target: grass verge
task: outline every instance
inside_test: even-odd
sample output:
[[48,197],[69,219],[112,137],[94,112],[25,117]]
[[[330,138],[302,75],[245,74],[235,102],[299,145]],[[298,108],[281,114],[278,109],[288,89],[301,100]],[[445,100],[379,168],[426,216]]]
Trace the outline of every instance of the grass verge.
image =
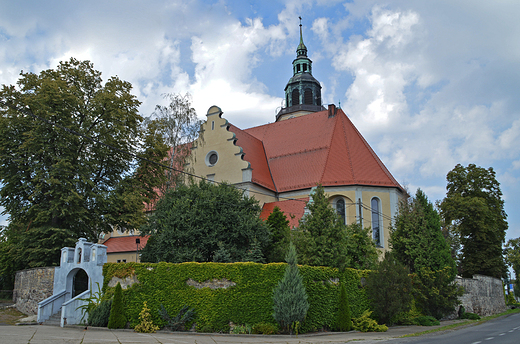
[[440,327],[435,329],[425,331],[401,336],[400,338],[408,337],[412,337],[419,336],[432,333],[448,330],[459,327],[471,325],[477,325],[499,317],[507,315],[516,313],[520,313],[520,309],[510,309],[502,313],[497,314],[484,317],[479,320],[469,320],[462,322],[445,326]]

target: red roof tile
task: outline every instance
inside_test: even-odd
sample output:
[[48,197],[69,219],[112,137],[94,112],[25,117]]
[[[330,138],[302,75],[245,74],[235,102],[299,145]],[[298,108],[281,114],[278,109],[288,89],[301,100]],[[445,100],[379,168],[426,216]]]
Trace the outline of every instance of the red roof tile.
[[289,221],[289,225],[291,229],[298,226],[300,220],[304,213],[304,209],[309,199],[308,197],[300,199],[288,200],[266,203],[262,206],[262,211],[260,215],[260,219],[266,220],[272,212],[276,206],[284,213]]
[[359,185],[393,187],[402,188],[394,178],[349,119],[341,109],[337,109],[337,114],[330,118],[328,110],[319,112],[244,130],[230,125],[230,131],[234,132],[237,138],[236,145],[242,147],[244,154],[244,160],[250,162],[253,170],[253,181],[273,191],[282,192],[308,188],[321,184],[325,186],[346,185]]
[[135,252],[137,248],[136,242],[136,238],[140,238],[139,250],[145,247],[148,241],[149,235],[143,237],[137,236],[112,237],[103,243],[103,245],[107,246],[107,253],[131,252]]

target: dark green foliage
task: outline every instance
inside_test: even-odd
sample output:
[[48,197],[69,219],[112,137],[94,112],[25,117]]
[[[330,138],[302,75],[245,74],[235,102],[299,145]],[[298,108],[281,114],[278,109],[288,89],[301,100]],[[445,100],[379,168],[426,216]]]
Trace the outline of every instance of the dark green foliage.
[[225,248],[222,242],[217,243],[218,248],[214,255],[213,256],[213,262],[222,263],[230,263],[232,262],[231,257],[228,252]]
[[465,167],[459,164],[447,174],[447,194],[440,206],[445,222],[453,227],[459,237],[462,248],[460,263],[460,267],[463,277],[472,277],[475,273],[499,278],[505,277],[506,269],[502,252],[502,246],[505,241],[505,234],[508,227],[500,185],[495,176],[495,171],[491,167],[487,169],[471,164]]
[[389,241],[396,258],[399,261],[410,268],[410,272],[414,273],[418,271],[422,268],[426,268],[434,271],[450,267],[452,280],[456,274],[456,266],[450,252],[450,248],[442,233],[440,217],[438,213],[422,191],[419,188],[416,193],[415,198],[411,198],[408,202],[401,203],[398,214],[392,227]]
[[254,238],[252,243],[244,258],[244,261],[249,262],[261,263],[265,263],[265,259],[260,244],[256,238]]
[[352,323],[350,310],[350,306],[344,284],[341,284],[340,291],[339,303],[339,307],[337,319],[337,330],[343,332],[352,330]]
[[186,331],[186,325],[193,320],[196,314],[194,309],[186,305],[182,307],[182,308],[175,317],[172,318],[168,313],[164,306],[161,303],[159,312],[162,318],[166,323],[167,328],[173,331]]
[[463,319],[475,320],[479,320],[482,318],[477,314],[469,312],[464,312],[460,318]]
[[[165,263],[130,263],[124,264],[108,263],[103,266],[104,276],[104,289],[107,296],[113,295],[114,289],[107,286],[112,277],[124,278],[134,274],[140,282],[123,291],[126,315],[132,328],[137,325],[143,300],[147,300],[151,312],[153,323],[163,327],[165,323],[160,316],[158,311],[161,303],[171,312],[180,310],[187,303],[197,311],[195,320],[197,331],[224,332],[229,331],[229,323],[242,324],[275,323],[273,316],[273,290],[282,278],[287,265],[283,263],[262,264],[252,263],[235,263],[231,264],[211,263],[183,263],[179,264]],[[318,331],[323,328],[333,329],[336,325],[339,294],[339,280],[344,284],[349,298],[352,317],[359,317],[369,306],[365,288],[361,288],[360,279],[366,277],[369,272],[350,269],[342,271],[328,267],[298,266],[308,295],[309,307],[305,321],[301,325],[300,332]],[[187,284],[189,278],[201,284],[207,281],[228,279],[237,285],[224,289],[196,288]]]
[[115,288],[114,296],[109,318],[108,324],[108,328],[112,329],[125,328],[127,321],[125,315],[124,303],[123,299],[122,290],[120,283],[118,283]]
[[412,320],[414,324],[421,326],[433,326],[440,325],[440,322],[435,318],[431,316],[419,316],[421,317],[417,317]]
[[302,218],[298,229],[295,233],[295,241],[298,250],[301,263],[313,266],[327,266],[339,268],[345,268],[347,261],[345,225],[338,218],[338,216],[331,206],[325,195],[323,186],[319,185],[312,193],[312,198],[307,205],[310,213]]
[[[142,155],[153,161],[161,161],[166,155],[168,148],[160,136],[154,135],[153,126],[142,126],[143,119],[138,113],[140,102],[132,95],[131,84],[113,76],[103,83],[100,72],[95,70],[92,63],[71,58],[68,62],[61,62],[56,69],[48,69],[37,74],[22,72],[16,86],[3,85],[0,91],[0,205],[9,216],[10,222],[5,242],[0,244],[1,256],[7,251],[5,266],[12,266],[16,269],[54,265],[60,261],[55,259],[61,248],[82,237],[94,242],[102,232],[110,232],[117,226],[130,229],[139,227],[147,220],[142,205],[156,195],[154,188],[164,181],[164,169],[148,162],[136,162],[132,155],[121,153],[83,137],[88,136],[131,153]],[[80,136],[49,123],[50,121],[85,136]],[[42,244],[38,239],[48,239]],[[0,276],[6,271],[3,267]]]
[[412,277],[414,286],[413,290],[415,303],[418,309],[424,314],[439,319],[452,312],[460,302],[459,297],[463,295],[463,288],[456,284],[452,277],[453,273],[451,272],[449,267],[435,271],[423,267]]
[[107,327],[109,320],[110,312],[113,300],[109,298],[108,300],[104,300],[95,308],[93,310],[89,315],[88,319],[88,323],[90,326],[101,327]]
[[377,265],[379,253],[371,236],[371,229],[367,227],[363,229],[361,225],[362,224],[354,223],[346,226],[346,242],[348,267],[361,270],[370,269],[374,269]]
[[[515,283],[514,294],[518,297],[520,297],[520,238],[516,238],[514,239],[510,239],[507,243],[504,250],[504,254],[507,265],[511,267],[515,273]],[[513,283],[513,281],[509,281],[509,283]]]
[[274,290],[273,297],[273,317],[284,331],[292,331],[293,325],[297,322],[302,323],[305,319],[309,306],[308,298],[297,264],[297,258],[295,246],[291,242],[286,258],[287,266],[283,277]]
[[367,279],[367,295],[371,302],[375,317],[382,324],[391,325],[395,323],[397,315],[402,312],[407,312],[411,309],[412,297],[412,282],[406,267],[397,261],[391,252],[385,252],[384,259],[379,264],[375,272],[370,273]]
[[284,213],[276,205],[266,221],[266,225],[269,227],[270,233],[270,243],[266,255],[269,262],[283,262],[289,246],[290,238],[290,232],[289,221]]
[[[141,228],[142,234],[151,234],[151,239],[142,251],[141,262],[173,262],[177,263],[190,261],[199,262],[211,262],[217,260],[223,261],[229,254],[231,262],[243,261],[249,250],[253,249],[254,239],[261,248],[266,247],[269,237],[268,229],[259,217],[260,207],[255,199],[244,196],[244,192],[227,184],[213,184],[202,181],[198,184],[181,185],[169,190],[159,202],[147,225]],[[221,250],[215,260],[215,254]]]
[[268,335],[277,334],[279,330],[277,326],[273,324],[269,323],[260,323],[253,326],[252,331],[253,334],[261,334]]

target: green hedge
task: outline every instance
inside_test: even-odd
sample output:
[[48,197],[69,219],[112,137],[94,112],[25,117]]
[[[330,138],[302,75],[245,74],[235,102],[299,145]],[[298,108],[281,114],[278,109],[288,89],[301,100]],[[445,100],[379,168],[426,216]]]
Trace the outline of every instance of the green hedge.
[[[164,326],[164,322],[159,315],[160,304],[164,305],[169,314],[176,315],[185,304],[196,309],[197,330],[210,328],[216,331],[226,331],[228,323],[255,325],[259,323],[274,323],[272,297],[274,288],[283,276],[286,264],[282,263],[261,264],[255,263],[185,263],[178,264],[168,263],[128,263],[124,264],[108,263],[103,267],[105,293],[112,294],[114,288],[109,288],[108,283],[114,277],[123,278],[135,274],[140,282],[123,291],[126,316],[133,328],[137,323],[143,302],[147,301],[155,325]],[[366,276],[367,271],[348,269],[341,273],[336,268],[299,266],[309,298],[310,307],[305,321],[301,328],[302,332],[314,331],[324,328],[334,328],[338,309],[339,287],[339,280],[344,280],[351,308],[352,317],[359,317],[369,306],[364,289],[361,285],[360,279]],[[200,283],[214,279],[218,280],[225,279],[234,282],[236,286],[225,289],[196,288],[185,284],[190,278]]]

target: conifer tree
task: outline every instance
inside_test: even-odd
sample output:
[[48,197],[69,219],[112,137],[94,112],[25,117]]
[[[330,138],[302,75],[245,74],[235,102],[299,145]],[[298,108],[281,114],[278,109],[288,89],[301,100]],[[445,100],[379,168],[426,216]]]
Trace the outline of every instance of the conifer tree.
[[273,302],[274,306],[274,311],[273,316],[283,330],[287,331],[292,330],[293,326],[295,322],[303,322],[306,316],[309,307],[308,298],[297,264],[296,248],[291,242],[286,258],[287,266],[283,277],[274,290]]
[[338,216],[331,206],[324,192],[324,188],[320,185],[311,193],[312,199],[307,205],[310,213],[302,218],[296,238],[302,264],[317,266],[327,266],[339,268],[345,267],[347,258],[346,245],[346,236],[345,225],[339,220]]
[[290,232],[289,221],[283,211],[281,211],[279,207],[275,206],[272,212],[267,219],[266,223],[270,230],[270,237],[271,241],[266,254],[269,262],[283,262],[290,242]]
[[344,283],[341,283],[340,291],[339,304],[338,316],[337,323],[337,327],[338,331],[350,331],[352,328],[352,323],[350,309],[350,304],[349,304],[345,286]]
[[123,299],[122,296],[122,289],[120,283],[118,283],[115,288],[114,297],[109,317],[108,328],[112,329],[125,328],[127,321],[125,316]]

